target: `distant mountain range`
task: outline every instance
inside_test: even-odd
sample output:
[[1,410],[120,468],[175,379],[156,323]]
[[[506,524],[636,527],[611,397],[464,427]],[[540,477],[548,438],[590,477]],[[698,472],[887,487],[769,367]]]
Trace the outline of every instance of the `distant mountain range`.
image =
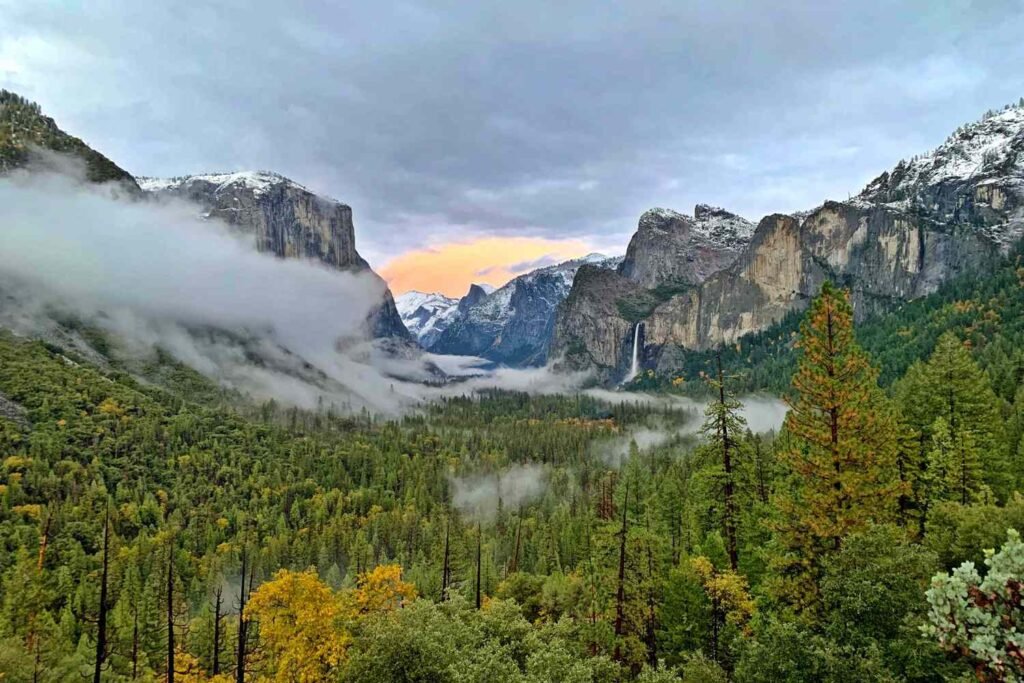
[[541,365],[546,363],[557,308],[566,298],[578,269],[586,264],[601,268],[616,268],[622,258],[610,258],[600,254],[591,255],[535,270],[515,278],[496,290],[473,284],[465,296],[457,300],[440,295],[410,292],[398,297],[398,307],[406,326],[417,338],[422,347],[435,353],[479,356],[498,363],[513,366]]

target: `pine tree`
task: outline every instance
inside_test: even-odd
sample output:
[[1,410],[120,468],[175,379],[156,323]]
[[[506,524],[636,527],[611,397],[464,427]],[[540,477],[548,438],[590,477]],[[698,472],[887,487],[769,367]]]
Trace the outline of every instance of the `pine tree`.
[[108,588],[109,576],[109,555],[110,543],[109,538],[110,532],[109,503],[106,507],[104,518],[102,548],[102,565],[100,583],[100,593],[98,609],[96,648],[94,661],[93,682],[100,683],[105,661],[108,655],[107,636],[107,620],[109,608]]
[[738,571],[737,515],[735,494],[736,486],[735,476],[741,436],[746,426],[746,422],[740,414],[741,404],[727,389],[720,353],[717,357],[717,376],[709,382],[717,394],[716,400],[710,402],[705,411],[706,418],[701,430],[708,439],[709,446],[715,453],[721,464],[723,473],[722,497],[724,508],[722,522],[731,570]]
[[961,444],[971,439],[980,453],[986,454],[984,469],[987,484],[1004,495],[1008,492],[1008,464],[1002,450],[1003,443],[998,400],[987,375],[977,364],[964,344],[951,332],[941,336],[928,364],[930,379],[931,405],[938,403],[936,417],[944,417],[954,444]]
[[615,616],[614,631],[616,642],[614,656],[615,660],[621,662],[622,658],[621,640],[623,636],[625,627],[625,594],[627,551],[628,513],[629,485],[627,480],[625,487],[622,508],[622,519],[619,539],[618,568],[616,582]]
[[952,500],[964,505],[985,498],[987,490],[982,481],[982,468],[979,454],[970,431],[962,430],[959,435],[953,435],[944,419],[939,417],[931,428],[933,448],[929,456],[927,480],[929,484],[928,506],[940,500]]
[[854,339],[852,310],[848,294],[826,282],[802,323],[799,346],[803,354],[792,382],[794,393],[784,425],[791,442],[779,455],[792,476],[791,489],[777,496],[780,516],[773,528],[780,551],[772,563],[778,572],[775,592],[799,611],[816,608],[822,560],[840,549],[844,538],[872,523],[894,519],[901,487],[896,470],[897,430],[892,411],[877,385],[877,373]]
[[932,428],[938,418],[942,418],[953,444],[972,442],[978,453],[984,454],[982,461],[985,483],[1002,497],[1008,494],[1010,487],[1009,463],[1005,455],[1006,443],[1000,418],[999,400],[993,390],[988,376],[973,359],[969,350],[951,331],[940,336],[933,353],[925,364],[914,363],[895,387],[895,395],[903,417],[918,433],[921,463],[927,462],[933,437]]

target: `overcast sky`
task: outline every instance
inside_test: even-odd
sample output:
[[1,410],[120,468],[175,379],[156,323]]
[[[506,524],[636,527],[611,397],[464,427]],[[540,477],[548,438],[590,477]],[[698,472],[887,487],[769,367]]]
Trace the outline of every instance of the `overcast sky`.
[[[550,240],[554,255],[561,243],[621,254],[642,210],[655,205],[690,212],[697,201],[721,205],[755,220],[770,212],[809,209],[827,198],[844,198],[903,157],[935,147],[958,125],[1024,95],[1024,0],[669,2],[312,2],[86,1],[0,0],[0,84],[36,100],[67,130],[80,136],[134,174],[163,175],[256,168],[275,170],[353,206],[359,249],[378,267],[403,253],[429,247],[436,254],[452,242],[514,237]],[[507,263],[537,259],[509,251]]]

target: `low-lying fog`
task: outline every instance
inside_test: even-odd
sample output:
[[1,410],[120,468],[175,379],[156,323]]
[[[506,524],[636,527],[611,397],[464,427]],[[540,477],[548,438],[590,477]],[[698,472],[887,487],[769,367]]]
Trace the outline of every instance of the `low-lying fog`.
[[[327,405],[397,415],[437,398],[496,388],[547,394],[580,392],[588,379],[585,373],[554,373],[546,368],[490,370],[482,359],[387,351],[365,337],[364,321],[384,292],[379,280],[371,276],[337,271],[310,261],[284,260],[256,252],[251,242],[217,221],[201,219],[198,207],[184,203],[130,200],[110,187],[84,183],[76,175],[80,168],[60,173],[15,174],[0,181],[0,206],[4,206],[4,238],[0,243],[0,325],[21,334],[48,337],[61,328],[56,321],[72,316],[108,332],[117,342],[115,353],[127,358],[145,358],[159,347],[208,377],[261,399],[270,398],[309,409]],[[755,432],[778,428],[786,412],[785,403],[771,397],[749,397],[743,400],[745,417]],[[612,401],[666,402],[702,411],[700,403],[685,398],[589,389],[586,393]],[[438,371],[459,381],[437,383]]]

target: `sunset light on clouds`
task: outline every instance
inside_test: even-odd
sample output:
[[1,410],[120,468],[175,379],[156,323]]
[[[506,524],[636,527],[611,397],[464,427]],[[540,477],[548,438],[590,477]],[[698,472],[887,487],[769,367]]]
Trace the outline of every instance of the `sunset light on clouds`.
[[396,295],[412,290],[441,293],[453,297],[464,296],[472,283],[500,286],[516,276],[535,269],[585,255],[593,251],[584,240],[557,240],[523,237],[486,237],[464,242],[451,242],[404,253],[387,263],[380,272]]

